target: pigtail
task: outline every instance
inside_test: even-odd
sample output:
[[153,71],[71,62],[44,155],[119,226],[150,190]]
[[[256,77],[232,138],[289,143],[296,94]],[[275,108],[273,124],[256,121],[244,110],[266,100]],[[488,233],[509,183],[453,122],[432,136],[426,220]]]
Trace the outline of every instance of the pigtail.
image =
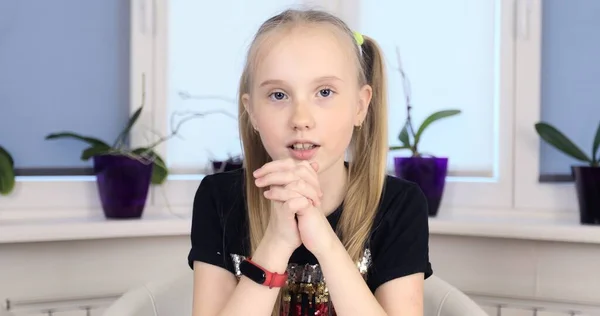
[[355,131],[351,151],[351,158],[348,188],[344,203],[344,208],[352,211],[343,212],[338,227],[338,232],[348,252],[354,261],[358,262],[362,257],[370,235],[374,218],[380,202],[386,175],[388,146],[387,133],[388,128],[387,115],[387,94],[384,59],[379,47],[373,39],[363,35],[364,41],[359,47],[360,59],[364,82],[372,87],[372,97],[365,120],[362,126]]

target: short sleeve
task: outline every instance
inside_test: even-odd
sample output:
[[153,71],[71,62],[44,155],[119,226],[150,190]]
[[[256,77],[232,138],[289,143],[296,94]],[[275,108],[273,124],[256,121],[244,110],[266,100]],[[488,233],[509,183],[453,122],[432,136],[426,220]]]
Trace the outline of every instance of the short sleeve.
[[387,203],[383,221],[372,238],[370,248],[372,257],[372,261],[367,278],[367,283],[373,293],[382,284],[391,280],[416,273],[424,273],[425,279],[433,274],[429,258],[429,251],[428,247],[429,237],[427,201],[421,189],[416,185],[410,183],[410,186],[400,192]]
[[193,204],[193,211],[190,236],[191,240],[191,249],[188,256],[188,264],[192,270],[194,261],[200,261],[221,267],[231,271],[227,259],[229,256],[226,252],[223,234],[223,225],[219,211],[219,207],[215,192],[216,191],[210,175],[203,178],[196,192]]

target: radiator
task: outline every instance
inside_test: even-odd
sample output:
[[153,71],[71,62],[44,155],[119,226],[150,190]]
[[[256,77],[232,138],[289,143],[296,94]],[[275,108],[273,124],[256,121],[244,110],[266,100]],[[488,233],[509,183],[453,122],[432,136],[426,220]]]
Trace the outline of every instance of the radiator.
[[490,295],[466,292],[466,294],[486,310],[490,316],[600,316],[600,303],[592,303],[561,300],[546,300],[534,298],[526,298]]
[[3,309],[9,312],[9,315],[20,316],[38,315],[39,316],[101,316],[104,310],[123,294],[108,294],[106,295],[71,297],[49,298],[21,299],[6,299],[3,303]]
[[[600,304],[585,303],[561,300],[543,300],[531,298],[521,298],[502,296],[494,296],[467,292],[466,294],[486,310],[490,316],[600,316]],[[38,315],[43,316],[101,316],[103,311],[122,294],[110,294],[94,296],[62,298],[14,300],[6,299],[3,308],[16,316]]]

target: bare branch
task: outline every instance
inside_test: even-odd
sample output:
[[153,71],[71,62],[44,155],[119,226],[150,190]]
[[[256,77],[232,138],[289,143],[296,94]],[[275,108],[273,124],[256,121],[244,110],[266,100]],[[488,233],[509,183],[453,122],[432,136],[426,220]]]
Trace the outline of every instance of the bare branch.
[[411,101],[412,94],[410,82],[404,70],[402,63],[400,51],[399,47],[396,47],[396,53],[398,65],[398,69],[400,74],[403,81],[403,89],[406,101],[407,113],[407,120],[408,130],[414,138],[415,136],[415,131],[412,124],[411,114],[412,104],[412,99]]
[[238,101],[234,99],[223,96],[217,95],[194,95],[184,90],[180,90],[178,94],[182,100],[187,100],[191,99],[198,100],[219,100],[234,104],[237,104]]

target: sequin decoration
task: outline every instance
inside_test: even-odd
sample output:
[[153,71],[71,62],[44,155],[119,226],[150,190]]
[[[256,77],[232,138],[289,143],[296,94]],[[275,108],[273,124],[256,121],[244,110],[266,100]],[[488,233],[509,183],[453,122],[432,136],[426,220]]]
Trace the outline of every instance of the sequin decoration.
[[241,255],[235,254],[231,254],[232,261],[235,271],[235,276],[238,278],[240,278],[242,274],[241,275],[240,266],[241,262],[245,259],[246,259],[246,257]]
[[370,267],[372,262],[371,253],[369,248],[366,248],[360,261],[357,263],[359,271],[362,275],[365,275],[368,271],[369,267]]
[[[285,316],[335,316],[336,314],[330,299],[324,276],[319,265],[289,263],[287,269],[288,275],[288,279],[282,291],[282,302],[280,315]],[[362,257],[357,263],[357,267],[360,273],[365,277],[368,270],[372,263],[371,251],[367,248],[364,252]],[[231,254],[232,261],[237,279],[241,278],[240,263],[247,257],[237,254]]]

